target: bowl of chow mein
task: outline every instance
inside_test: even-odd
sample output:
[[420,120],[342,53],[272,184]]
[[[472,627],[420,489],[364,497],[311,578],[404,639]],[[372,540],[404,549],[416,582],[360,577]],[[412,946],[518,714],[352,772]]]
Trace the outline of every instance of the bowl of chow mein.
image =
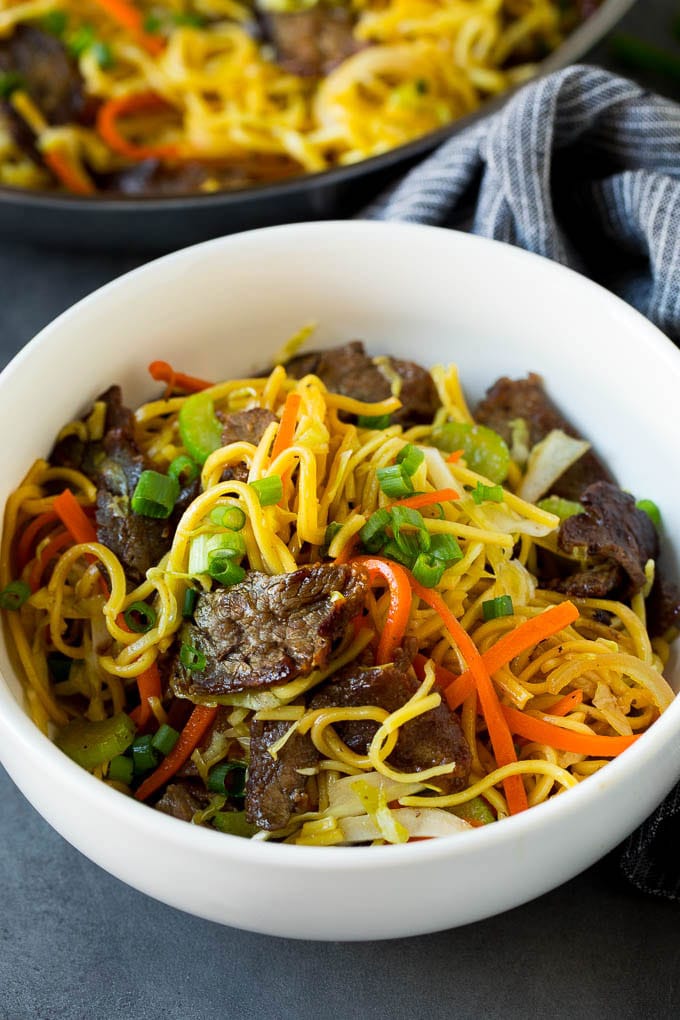
[[215,921],[279,935],[336,939],[402,936],[467,923],[539,895],[591,864],[635,828],[666,794],[680,772],[677,645],[680,520],[672,471],[680,358],[670,342],[631,308],[576,273],[506,245],[435,228],[354,221],[270,228],[214,241],[161,259],[111,284],[66,312],[23,351],[0,377],[3,429],[13,437],[2,478],[0,757],[16,783],[51,825],[100,866],[151,896]]
[[6,235],[106,248],[168,249],[239,229],[354,213],[391,178],[461,126],[492,109],[530,78],[569,63],[588,50],[630,5],[631,0],[336,0],[91,0],[8,0],[0,10],[0,222]]

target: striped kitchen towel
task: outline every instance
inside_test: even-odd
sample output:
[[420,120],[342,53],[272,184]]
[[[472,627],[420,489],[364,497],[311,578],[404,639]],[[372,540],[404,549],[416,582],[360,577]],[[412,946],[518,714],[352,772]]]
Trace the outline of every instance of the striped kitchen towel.
[[[599,68],[575,65],[528,85],[509,100],[502,110],[455,135],[365,213],[368,217],[454,227],[504,241],[561,262],[593,278],[629,301],[680,345],[680,106]],[[680,784],[657,810],[626,842],[617,855],[622,872],[633,885],[646,893],[680,901]]]
[[392,192],[366,211],[371,218],[426,223],[460,228],[526,248],[576,269],[603,284],[639,309],[678,344],[680,333],[680,106],[599,68],[575,65],[526,86],[498,112],[456,135],[409,173]]

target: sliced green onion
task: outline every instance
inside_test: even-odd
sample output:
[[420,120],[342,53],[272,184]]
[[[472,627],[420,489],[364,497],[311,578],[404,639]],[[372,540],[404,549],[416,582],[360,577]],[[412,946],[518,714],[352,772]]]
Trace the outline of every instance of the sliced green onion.
[[507,616],[513,615],[514,611],[511,595],[504,595],[482,602],[482,608],[483,616],[485,621],[492,620]]
[[366,429],[379,430],[383,430],[389,427],[391,423],[391,414],[385,414],[380,416],[369,416],[359,415],[357,418],[357,427]]
[[649,517],[657,530],[658,532],[661,528],[661,514],[659,508],[653,501],[646,499],[641,499],[636,502],[636,508],[646,513]]
[[480,825],[485,824],[489,824],[497,820],[491,808],[483,797],[477,796],[471,800],[451,809],[454,814],[467,821]]
[[40,26],[43,31],[58,37],[62,37],[66,30],[68,23],[68,16],[64,11],[58,10],[54,10],[46,13],[40,20]]
[[222,446],[222,436],[223,426],[215,413],[213,399],[204,393],[200,392],[187,397],[178,414],[178,424],[181,439],[190,456],[201,466],[212,452]]
[[240,507],[231,505],[218,505],[211,510],[209,517],[212,522],[227,529],[238,532],[245,526],[246,520],[246,514]]
[[95,30],[91,25],[86,24],[79,27],[70,37],[68,41],[68,48],[75,57],[79,57],[92,47],[97,41]]
[[182,610],[182,616],[185,618],[189,618],[193,617],[194,612],[199,592],[193,588],[187,588],[184,595]]
[[25,80],[22,75],[17,72],[7,71],[0,74],[0,98],[7,99],[17,90],[25,87]]
[[431,443],[448,454],[462,448],[468,468],[488,478],[495,483],[502,483],[507,476],[510,460],[510,455],[507,445],[500,435],[486,426],[454,422],[447,422],[433,429]]
[[99,67],[105,70],[111,68],[115,62],[111,46],[107,42],[96,41],[91,48],[92,52]]
[[414,562],[412,569],[413,576],[423,587],[430,588],[434,587],[438,584],[442,577],[446,566],[440,562],[435,560],[428,553],[421,553]]
[[164,756],[167,756],[173,749],[179,738],[179,732],[172,727],[166,724],[162,724],[152,738],[151,744],[154,749]]
[[326,526],[324,537],[324,546],[329,547],[335,537],[342,528],[342,524],[338,522],[331,522]]
[[404,528],[411,528],[417,531],[424,530],[425,526],[422,514],[416,509],[409,507],[402,507],[396,506],[391,508],[390,515],[395,537],[399,537],[400,531]]
[[157,519],[166,519],[171,515],[180,492],[179,484],[176,478],[151,470],[144,470],[141,475],[133,494],[131,502],[132,510],[137,514]]
[[155,14],[149,14],[144,18],[143,27],[145,33],[153,34],[159,32],[163,26],[163,21],[161,17]]
[[21,608],[30,596],[31,592],[29,585],[22,581],[11,581],[0,593],[0,609],[15,611]]
[[504,492],[501,485],[488,486],[482,483],[478,482],[475,488],[471,493],[474,502],[478,505],[486,501],[500,503],[504,501]]
[[218,811],[212,819],[213,826],[221,832],[245,838],[250,838],[258,831],[256,826],[246,821],[245,811],[233,812]]
[[463,558],[463,552],[458,542],[454,536],[446,534],[438,534],[431,536],[430,557],[442,563],[447,567]]
[[261,506],[268,506],[277,504],[281,499],[283,495],[283,485],[281,477],[277,475],[271,475],[264,478],[249,483],[252,489],[256,492]]
[[232,559],[220,553],[217,553],[211,558],[208,572],[212,578],[225,586],[231,586],[241,582],[245,577],[246,573],[245,569],[238,564]]
[[68,680],[73,660],[69,657],[60,652],[53,652],[48,655],[46,659],[48,668],[50,675],[55,683],[59,683]]
[[175,478],[181,486],[192,483],[200,474],[200,466],[185,453],[176,457],[170,464],[166,474]]
[[127,608],[124,613],[124,618],[129,629],[135,633],[146,633],[154,627],[157,619],[156,613],[153,608],[143,601],[136,601]]
[[400,498],[413,493],[414,489],[410,476],[403,469],[403,465],[399,464],[395,464],[387,467],[378,468],[376,472],[380,487],[384,494],[389,498]]
[[135,776],[139,776],[155,768],[158,763],[159,757],[155,749],[152,745],[152,739],[151,735],[144,735],[136,738],[133,742],[130,749],[132,758],[133,770]]
[[402,536],[402,541],[398,542],[394,539],[390,539],[385,543],[380,551],[381,555],[392,559],[410,569],[417,558],[420,554],[420,549],[416,538],[407,534]]
[[424,452],[411,444],[407,444],[398,454],[396,458],[396,463],[401,465],[403,471],[408,477],[412,476],[424,460]]
[[179,658],[182,665],[187,669],[191,671],[199,671],[205,668],[207,660],[204,654],[193,646],[185,642],[181,645]]
[[584,506],[579,502],[569,500],[556,496],[550,496],[538,501],[536,505],[541,509],[558,516],[560,520],[564,520],[570,517],[584,512]]
[[134,739],[136,728],[131,718],[122,711],[111,717],[100,721],[92,721],[85,719],[74,720],[61,729],[55,738],[55,744],[77,764],[90,771],[100,766],[126,751]]
[[217,556],[234,560],[239,559],[245,554],[246,550],[245,540],[243,536],[240,532],[228,531],[227,532],[211,536],[206,544],[208,556],[208,572],[210,572],[210,564],[212,559]]
[[110,761],[107,774],[107,778],[130,786],[134,772],[133,760],[129,757],[124,755],[118,755]]
[[197,27],[202,27],[206,25],[207,21],[206,17],[198,13],[190,12],[179,12],[171,15],[170,21],[176,26]]
[[[242,761],[227,761],[216,765],[210,772],[208,776],[207,787],[209,791],[240,798],[245,795],[245,791],[247,764]],[[234,773],[230,787],[226,784],[227,777],[230,773]]]
[[382,508],[374,512],[369,518],[359,532],[359,536],[363,545],[371,551],[378,551],[385,543],[388,537],[385,532],[385,528],[391,523],[392,518],[389,510]]

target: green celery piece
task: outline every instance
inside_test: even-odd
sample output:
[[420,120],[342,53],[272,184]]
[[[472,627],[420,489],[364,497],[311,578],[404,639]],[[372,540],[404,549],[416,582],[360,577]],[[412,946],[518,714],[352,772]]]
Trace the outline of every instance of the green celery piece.
[[214,817],[212,821],[215,828],[222,832],[241,837],[248,838],[252,837],[257,831],[257,827],[247,822],[244,811],[230,812],[219,811]]
[[433,445],[448,453],[462,449],[468,466],[472,470],[488,478],[494,483],[501,484],[507,476],[510,462],[510,455],[507,445],[499,434],[485,426],[465,423],[449,422],[433,428],[432,439]]
[[56,745],[75,762],[87,770],[91,771],[123,753],[133,741],[136,730],[134,722],[122,711],[109,718],[99,721],[80,719],[72,721],[60,730],[55,739]]
[[222,426],[215,413],[213,401],[210,397],[203,393],[197,393],[188,397],[182,406],[179,413],[179,431],[183,444],[193,459],[199,464],[203,464],[212,452],[222,446]]

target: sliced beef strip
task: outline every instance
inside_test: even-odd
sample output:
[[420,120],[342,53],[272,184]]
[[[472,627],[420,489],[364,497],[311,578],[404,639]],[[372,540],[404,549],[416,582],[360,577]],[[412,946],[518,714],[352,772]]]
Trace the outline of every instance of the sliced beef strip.
[[55,125],[78,121],[85,107],[84,84],[76,63],[59,40],[35,27],[24,24],[18,26],[10,36],[0,44],[0,71],[18,73],[24,87],[50,124]]
[[[581,493],[581,501],[585,509],[583,513],[567,518],[560,526],[558,534],[558,544],[562,550],[571,555],[580,548],[586,548],[588,556],[617,564],[624,575],[623,595],[632,595],[643,587],[646,581],[644,566],[650,558],[656,560],[659,551],[656,531],[648,515],[636,507],[634,498],[609,482],[596,482]],[[563,589],[569,594],[576,594],[567,588]]]
[[[292,359],[286,366],[287,373],[297,379],[309,374],[316,374],[330,391],[368,402],[379,402],[392,396],[391,382],[367,354],[362,341],[353,341],[345,345],[325,351],[307,353]],[[415,363],[406,360],[388,358],[389,370],[401,376],[402,384],[399,397],[403,407],[392,416],[392,422],[403,425],[430,424],[440,406],[436,388],[429,372]]]
[[[467,785],[471,761],[470,751],[458,720],[443,701],[438,707],[407,723],[401,728],[396,746],[387,763],[399,771],[420,772],[437,765],[455,762],[456,766],[452,773],[437,777],[430,781],[445,793],[457,792]],[[418,689],[419,684],[408,659],[403,653],[396,653],[394,662],[383,666],[365,668],[353,663],[334,677],[315,693],[309,704],[310,710],[334,706],[349,707],[374,705],[392,713],[408,701]],[[378,726],[370,721],[353,721],[336,724],[337,732],[352,751],[365,755]]]
[[155,804],[155,809],[185,822],[191,822],[194,815],[198,812],[205,809],[209,804],[210,796],[201,783],[197,783],[186,781],[180,781],[169,784],[162,796]]
[[[555,429],[560,429],[572,437],[581,438],[579,434],[555,406],[545,392],[541,378],[536,373],[530,373],[526,379],[512,380],[506,377],[500,378],[489,390],[474,412],[475,421],[497,431],[507,443],[511,443],[511,423],[517,419],[524,419],[529,429],[529,445],[534,446]],[[592,450],[588,451],[553,484],[552,493],[567,499],[580,500],[581,494],[589,485],[597,481],[615,481],[605,465]]]
[[251,570],[239,584],[199,595],[194,614],[195,624],[185,624],[181,638],[206,656],[204,669],[189,671],[176,659],[172,682],[175,693],[183,697],[216,696],[289,682],[327,664],[335,642],[345,635],[349,623],[363,607],[368,587],[367,578],[361,569],[350,565],[318,564],[302,567],[292,572],[273,576]]
[[293,74],[309,77],[322,77],[364,46],[354,35],[354,16],[348,9],[336,6],[328,7],[320,4],[310,9],[288,13],[265,13],[261,14],[263,34],[273,47],[278,65]]
[[[218,412],[219,417],[223,424],[222,442],[225,446],[237,442],[247,442],[257,446],[261,440],[268,426],[277,420],[276,416],[266,408],[255,407],[247,410],[229,413]],[[243,462],[226,469],[222,476],[223,480],[235,479],[241,481],[247,481],[249,473],[247,465]]]
[[314,781],[310,782],[310,777],[300,774],[299,770],[316,766],[320,757],[308,735],[293,734],[286,742],[274,760],[268,748],[285,735],[291,724],[286,721],[255,721],[251,724],[250,739],[250,760],[246,790],[245,808],[247,821],[269,831],[285,828],[292,815],[314,810],[317,806]]
[[[98,463],[104,458],[104,450],[102,441],[85,442],[76,435],[71,434],[58,441],[51,452],[49,460],[51,464],[82,471],[90,477],[94,476]],[[104,431],[104,435],[113,429],[120,428],[132,437],[134,418],[132,411],[123,404],[121,387],[113,385],[96,398],[95,403],[102,402],[106,405]],[[91,412],[91,408],[82,420],[85,421]]]

